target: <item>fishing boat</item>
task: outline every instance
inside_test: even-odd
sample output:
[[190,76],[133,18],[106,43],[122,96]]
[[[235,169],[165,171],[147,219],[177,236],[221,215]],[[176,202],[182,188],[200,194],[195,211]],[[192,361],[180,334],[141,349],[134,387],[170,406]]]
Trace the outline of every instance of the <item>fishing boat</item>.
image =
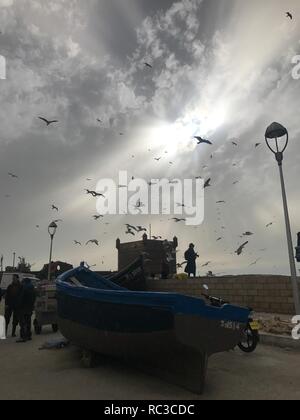
[[[242,339],[244,330],[248,322],[249,310],[231,305],[224,305],[219,308],[209,305],[202,299],[171,293],[158,293],[138,291],[131,291],[114,283],[112,279],[103,278],[88,269],[83,265],[60,276],[57,281],[57,290],[59,329],[66,339],[90,354],[100,354],[119,358],[172,383],[198,394],[202,394],[204,390],[208,359],[213,354],[233,349]],[[127,276],[141,275],[138,268],[141,263],[137,261],[127,269]],[[119,276],[126,276],[126,271]],[[115,279],[120,281],[118,274]]]

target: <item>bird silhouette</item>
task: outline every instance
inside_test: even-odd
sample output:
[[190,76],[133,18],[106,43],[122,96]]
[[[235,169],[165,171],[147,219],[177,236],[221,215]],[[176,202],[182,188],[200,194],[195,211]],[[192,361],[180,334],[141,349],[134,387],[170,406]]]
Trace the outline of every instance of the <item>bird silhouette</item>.
[[292,20],[293,20],[293,14],[292,16],[291,12],[288,12],[287,11],[286,16]]
[[173,218],[172,220],[176,222],[177,223],[184,222],[187,220],[185,219]]
[[95,244],[93,245],[99,246],[99,241],[95,239],[91,239],[93,240],[89,240],[86,244],[86,245],[91,244]]
[[251,264],[249,265],[250,267],[255,265],[262,259],[260,258],[259,258]]
[[93,217],[95,221],[100,220],[98,219],[105,217],[102,215],[94,215]]
[[202,267],[206,267],[212,263],[210,261],[202,265]]
[[204,187],[205,188],[211,187],[211,183],[210,185],[211,181],[211,178],[210,178],[205,182]]
[[13,173],[9,172],[11,173],[8,173],[8,174],[11,178],[18,179],[19,177]]
[[147,229],[141,226],[137,226],[136,228],[137,232],[140,232],[138,233],[143,232],[147,232]]
[[77,245],[82,246],[82,243],[76,240],[74,240],[74,244]]
[[266,228],[267,228],[271,227],[273,224],[273,222],[272,222],[268,224],[267,223]]
[[246,236],[251,236],[255,235],[251,232],[248,231],[242,234],[244,235],[241,235],[245,237]]
[[213,143],[208,140],[202,138],[202,137],[197,136],[193,137],[198,141],[198,145],[203,144],[213,145]]
[[153,159],[158,162],[163,158],[159,157],[161,158],[157,158]]
[[153,66],[147,62],[146,63],[145,61],[144,66],[148,68],[153,69]]
[[255,148],[257,148],[262,144],[260,143],[256,143],[255,146]]
[[137,230],[135,226],[128,224],[124,225],[126,226],[128,230],[133,230],[137,232]]
[[157,240],[162,239],[162,237],[160,236],[152,236],[152,239]]
[[97,192],[86,189],[87,190],[85,190],[88,195],[92,195],[95,199],[97,197],[101,197],[105,198],[105,196],[101,193],[97,193]]
[[47,127],[51,125],[52,124],[60,122],[57,120],[47,120],[46,118],[42,117],[38,117],[40,120],[46,123]]
[[98,123],[102,124],[103,123],[101,119],[98,118],[97,121]]
[[226,204],[226,201],[219,201],[217,202],[215,203],[217,204]]
[[241,255],[243,251],[246,246],[247,244],[248,246],[249,241],[246,242],[239,247],[235,252],[239,257]]
[[135,234],[132,230],[128,229],[125,233],[126,235],[130,235],[129,234],[133,236],[135,236]]
[[136,209],[142,209],[140,208],[145,207],[145,205],[140,201],[142,200],[138,200],[135,206]]
[[239,145],[235,142],[233,141],[232,141],[232,145],[237,146]]
[[59,210],[59,208],[57,206],[53,205],[52,206],[52,210],[54,210],[58,212]]

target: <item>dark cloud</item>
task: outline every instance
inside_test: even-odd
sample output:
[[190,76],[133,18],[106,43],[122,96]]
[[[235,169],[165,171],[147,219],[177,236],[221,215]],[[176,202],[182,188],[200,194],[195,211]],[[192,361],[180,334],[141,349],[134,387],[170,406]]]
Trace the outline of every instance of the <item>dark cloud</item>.
[[[8,79],[0,82],[1,91],[0,178],[0,251],[8,264],[13,250],[40,265],[47,260],[48,246],[47,225],[52,218],[51,204],[55,203],[60,209],[59,215],[64,221],[60,228],[56,244],[56,255],[75,264],[84,258],[90,263],[99,263],[104,255],[109,269],[116,266],[115,238],[127,239],[123,226],[125,222],[147,225],[152,222],[154,234],[170,237],[179,236],[181,253],[191,240],[196,243],[202,258],[214,262],[214,272],[288,272],[280,190],[276,165],[263,142],[264,128],[274,120],[280,120],[290,129],[291,144],[286,156],[285,168],[294,232],[299,231],[298,167],[300,148],[295,139],[299,138],[298,115],[300,83],[291,78],[291,57],[299,52],[300,29],[296,19],[293,23],[286,20],[281,2],[276,0],[263,3],[216,0],[149,1],[125,0],[104,1],[52,0],[47,2],[28,0],[8,1],[0,0],[0,27],[4,29],[0,39],[0,52],[8,59]],[[94,223],[95,202],[85,195],[84,189],[90,184],[94,189],[99,178],[111,177],[117,180],[119,170],[128,170],[129,175],[147,179],[164,177],[177,178],[201,176],[205,179],[211,178],[212,187],[206,190],[206,222],[197,229],[171,223],[168,217],[107,217],[104,223]],[[247,230],[255,232],[245,253],[239,258],[232,254],[240,244],[240,235]],[[78,249],[73,246],[73,239],[84,241],[97,237],[101,241],[102,249]],[[209,137],[214,145],[210,147],[197,147],[192,139],[195,134]],[[59,119],[60,123],[47,128],[37,116]],[[288,7],[300,16],[299,3],[290,0]],[[15,181],[7,175],[11,170],[21,178]],[[219,209],[215,203],[226,199],[226,205]],[[259,264],[250,268],[248,264],[261,257]],[[144,61],[150,61],[154,69],[145,68]],[[275,224],[269,229],[264,228],[271,220]],[[269,19],[275,24],[271,27],[264,22]],[[238,142],[238,147],[233,147],[232,139]],[[262,143],[261,147],[254,149],[257,142]],[[160,163],[153,160],[162,155]],[[259,250],[267,248],[262,256]]]

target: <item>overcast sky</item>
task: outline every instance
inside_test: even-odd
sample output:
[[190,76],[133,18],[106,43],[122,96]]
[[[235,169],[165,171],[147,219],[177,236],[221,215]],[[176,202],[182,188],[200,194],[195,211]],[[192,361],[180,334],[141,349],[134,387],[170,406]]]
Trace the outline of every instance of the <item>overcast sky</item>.
[[[0,0],[0,54],[7,59],[7,80],[0,80],[1,107],[0,112],[0,250],[6,265],[11,264],[13,252],[28,259],[38,269],[47,261],[49,249],[48,223],[55,218],[63,219],[55,239],[54,258],[77,265],[84,260],[100,269],[117,269],[116,240],[119,236],[122,242],[134,239],[125,235],[124,222],[147,226],[152,223],[153,234],[170,239],[176,234],[179,239],[179,261],[192,240],[201,256],[199,268],[201,275],[211,270],[215,273],[277,273],[288,274],[289,270],[278,169],[264,142],[264,134],[267,126],[275,120],[289,128],[291,142],[285,156],[285,172],[294,240],[300,228],[299,194],[300,128],[299,119],[300,81],[292,78],[292,57],[300,53],[300,3],[296,0],[250,0],[162,0]],[[85,193],[85,188],[95,189],[98,181],[103,178],[118,179],[118,170],[127,170],[129,175],[149,180],[157,178],[211,178],[211,187],[205,190],[205,222],[199,227],[189,227],[169,221],[172,216],[140,217],[110,216],[95,222],[92,217],[96,212],[96,201]],[[238,257],[233,253],[245,240],[239,237],[246,231],[254,232],[242,256]],[[197,145],[193,138],[196,134],[210,139],[214,146]],[[85,244],[89,239],[98,239],[101,246],[74,246],[75,239]],[[37,116],[60,120],[48,128]],[[59,214],[51,209],[52,203],[59,207]],[[293,15],[293,21],[285,16],[288,9]],[[8,176],[9,172],[19,175],[18,179]],[[150,63],[154,69],[144,67],[144,62]],[[213,262],[208,267],[200,268],[208,261]],[[163,156],[159,163],[153,159]],[[226,204],[215,204],[224,200]]]

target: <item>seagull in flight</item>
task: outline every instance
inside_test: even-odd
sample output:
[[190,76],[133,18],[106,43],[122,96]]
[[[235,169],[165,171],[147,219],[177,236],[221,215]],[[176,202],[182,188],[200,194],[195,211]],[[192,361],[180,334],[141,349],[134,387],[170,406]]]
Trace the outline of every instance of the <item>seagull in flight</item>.
[[238,146],[238,144],[236,142],[232,141],[232,145],[234,146]]
[[292,16],[291,12],[288,12],[287,11],[286,16],[292,20],[293,20],[293,14]]
[[42,117],[38,117],[40,120],[46,123],[47,127],[51,125],[52,124],[60,122],[57,120],[47,120],[47,119]]
[[86,245],[91,244],[95,244],[93,245],[99,246],[99,241],[95,239],[91,240],[89,240],[86,244]]
[[260,143],[256,143],[255,146],[255,148],[257,148],[262,144]]
[[8,174],[11,178],[18,179],[19,177],[13,173],[8,173]]
[[148,68],[153,69],[153,66],[147,62],[146,63],[145,61],[144,66]]
[[52,210],[54,210],[58,212],[59,210],[57,206],[53,205],[52,206]]
[[147,229],[141,226],[137,226],[136,230],[138,231],[136,232],[147,232]]
[[198,141],[198,145],[203,144],[213,145],[213,143],[208,140],[201,138],[203,137],[195,136],[194,139],[196,139]]
[[272,222],[268,224],[267,223],[266,228],[267,228],[271,227],[273,224],[273,222]]
[[82,246],[82,243],[76,240],[74,240],[74,244],[77,245]]
[[243,251],[246,246],[247,244],[248,246],[249,241],[246,242],[239,247],[235,252],[239,257],[241,255]]
[[256,261],[251,264],[250,263],[250,267],[256,265],[261,259],[262,258],[258,258]]
[[105,217],[102,215],[94,215],[93,217],[95,221],[100,220],[98,219]]
[[98,123],[102,124],[104,122],[102,120],[98,118],[97,121]]
[[85,190],[88,195],[91,195],[96,198],[97,197],[101,197],[105,198],[105,196],[103,194],[95,192],[96,191],[92,191],[85,189],[87,190]]
[[162,239],[162,237],[160,236],[152,236],[152,239],[157,240]]
[[128,224],[124,225],[126,226],[128,230],[133,230],[137,232],[137,230],[135,226]]
[[156,160],[158,162],[162,159],[161,156],[160,158],[156,158],[153,160]]
[[205,182],[204,187],[205,188],[211,187],[211,183],[210,185],[211,181],[211,178],[210,178]]
[[210,261],[202,265],[202,267],[206,267],[212,263]]
[[172,220],[176,222],[177,223],[184,222],[187,220],[185,219],[173,218]]
[[241,235],[245,237],[246,236],[251,236],[255,235],[251,232],[248,231],[242,234],[244,235]]

